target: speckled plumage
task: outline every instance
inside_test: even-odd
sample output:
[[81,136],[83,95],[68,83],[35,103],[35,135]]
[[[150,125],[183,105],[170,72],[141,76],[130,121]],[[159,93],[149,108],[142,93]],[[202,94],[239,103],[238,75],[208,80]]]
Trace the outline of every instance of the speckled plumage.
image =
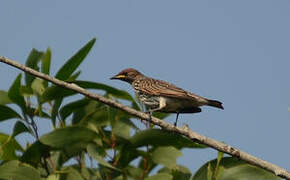
[[[192,112],[199,112],[202,110],[198,110],[198,107],[207,103],[206,99],[188,92],[184,91],[184,90],[164,81],[152,79],[152,78],[145,77],[137,78],[134,82],[133,80],[132,86],[140,100],[142,102],[146,105],[149,109],[163,112],[176,113],[185,111],[190,112],[190,109],[192,109]],[[166,102],[164,107],[160,106],[160,101],[162,100]]]
[[144,76],[145,75],[134,69],[130,68],[122,71],[115,76],[110,79],[118,79],[130,83],[135,91],[136,94],[140,101],[146,106],[149,111],[157,111],[171,113],[177,113],[177,118],[179,113],[196,113],[201,112],[200,106],[206,105],[211,106],[218,108],[223,109],[222,103],[218,101],[214,100],[210,100],[192,93],[184,90],[170,83],[160,80],[158,80]]

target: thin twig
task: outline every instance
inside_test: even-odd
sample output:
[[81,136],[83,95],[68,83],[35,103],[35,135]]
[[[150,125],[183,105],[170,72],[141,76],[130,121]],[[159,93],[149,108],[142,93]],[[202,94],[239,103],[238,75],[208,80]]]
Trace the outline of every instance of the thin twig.
[[50,163],[50,165],[53,170],[54,173],[56,170],[56,166],[55,166],[53,161],[52,160],[50,155],[48,158],[48,159]]
[[38,128],[34,120],[33,116],[30,117],[31,121],[29,123],[32,127],[34,131],[36,139],[38,140],[39,138],[38,132]]
[[47,164],[46,158],[43,158],[43,162],[42,166],[43,166],[47,173],[47,176],[49,176],[50,172],[48,166],[48,162]]
[[152,123],[164,129],[175,132],[182,135],[187,137],[193,141],[198,143],[203,144],[230,155],[238,158],[247,162],[248,163],[258,167],[260,167],[268,171],[273,173],[278,176],[285,178],[290,179],[290,172],[276,165],[256,157],[238,149],[226,144],[207,137],[199,134],[191,130],[187,127],[184,128],[176,127],[160,119],[153,117],[151,118],[146,114],[112,100],[96,94],[92,93],[85,89],[80,87],[75,84],[62,81],[45,74],[41,73],[37,71],[20,64],[17,62],[7,58],[0,56],[0,62],[2,62],[15,67],[21,70],[40,78],[51,82],[62,87],[72,90],[90,98],[98,101],[126,112],[131,115],[147,121],[151,120],[151,124]]
[[140,180],[144,180],[145,177],[149,170],[148,160],[147,157],[144,157],[143,160],[144,164],[143,165],[143,169],[142,173],[140,177]]

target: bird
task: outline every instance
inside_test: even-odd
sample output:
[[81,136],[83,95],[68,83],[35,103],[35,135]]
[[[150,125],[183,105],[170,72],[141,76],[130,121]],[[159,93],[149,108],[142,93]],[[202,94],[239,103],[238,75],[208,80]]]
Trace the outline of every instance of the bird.
[[209,106],[221,109],[224,109],[222,102],[205,98],[185,90],[170,83],[165,81],[152,78],[144,75],[137,70],[133,68],[128,68],[123,70],[114,76],[109,79],[116,80],[120,80],[129,83],[133,88],[135,92],[137,97],[145,106],[148,111],[151,119],[152,112],[176,113],[176,117],[174,125],[175,126],[177,125],[178,117],[180,113],[198,113],[202,111],[201,106]]

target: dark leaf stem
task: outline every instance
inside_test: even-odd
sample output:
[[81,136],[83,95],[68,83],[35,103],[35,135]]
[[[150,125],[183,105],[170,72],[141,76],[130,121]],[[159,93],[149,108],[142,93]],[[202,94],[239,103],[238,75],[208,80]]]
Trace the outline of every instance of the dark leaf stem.
[[39,139],[38,128],[34,120],[34,118],[32,115],[30,118],[30,122],[29,123],[33,129],[35,136],[37,140]]

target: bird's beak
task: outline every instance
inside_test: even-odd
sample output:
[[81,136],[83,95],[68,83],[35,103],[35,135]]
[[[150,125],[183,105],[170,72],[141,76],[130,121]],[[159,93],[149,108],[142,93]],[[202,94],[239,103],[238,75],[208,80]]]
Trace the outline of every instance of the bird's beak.
[[118,79],[122,79],[126,77],[125,75],[118,75],[114,76],[110,78],[111,80]]

